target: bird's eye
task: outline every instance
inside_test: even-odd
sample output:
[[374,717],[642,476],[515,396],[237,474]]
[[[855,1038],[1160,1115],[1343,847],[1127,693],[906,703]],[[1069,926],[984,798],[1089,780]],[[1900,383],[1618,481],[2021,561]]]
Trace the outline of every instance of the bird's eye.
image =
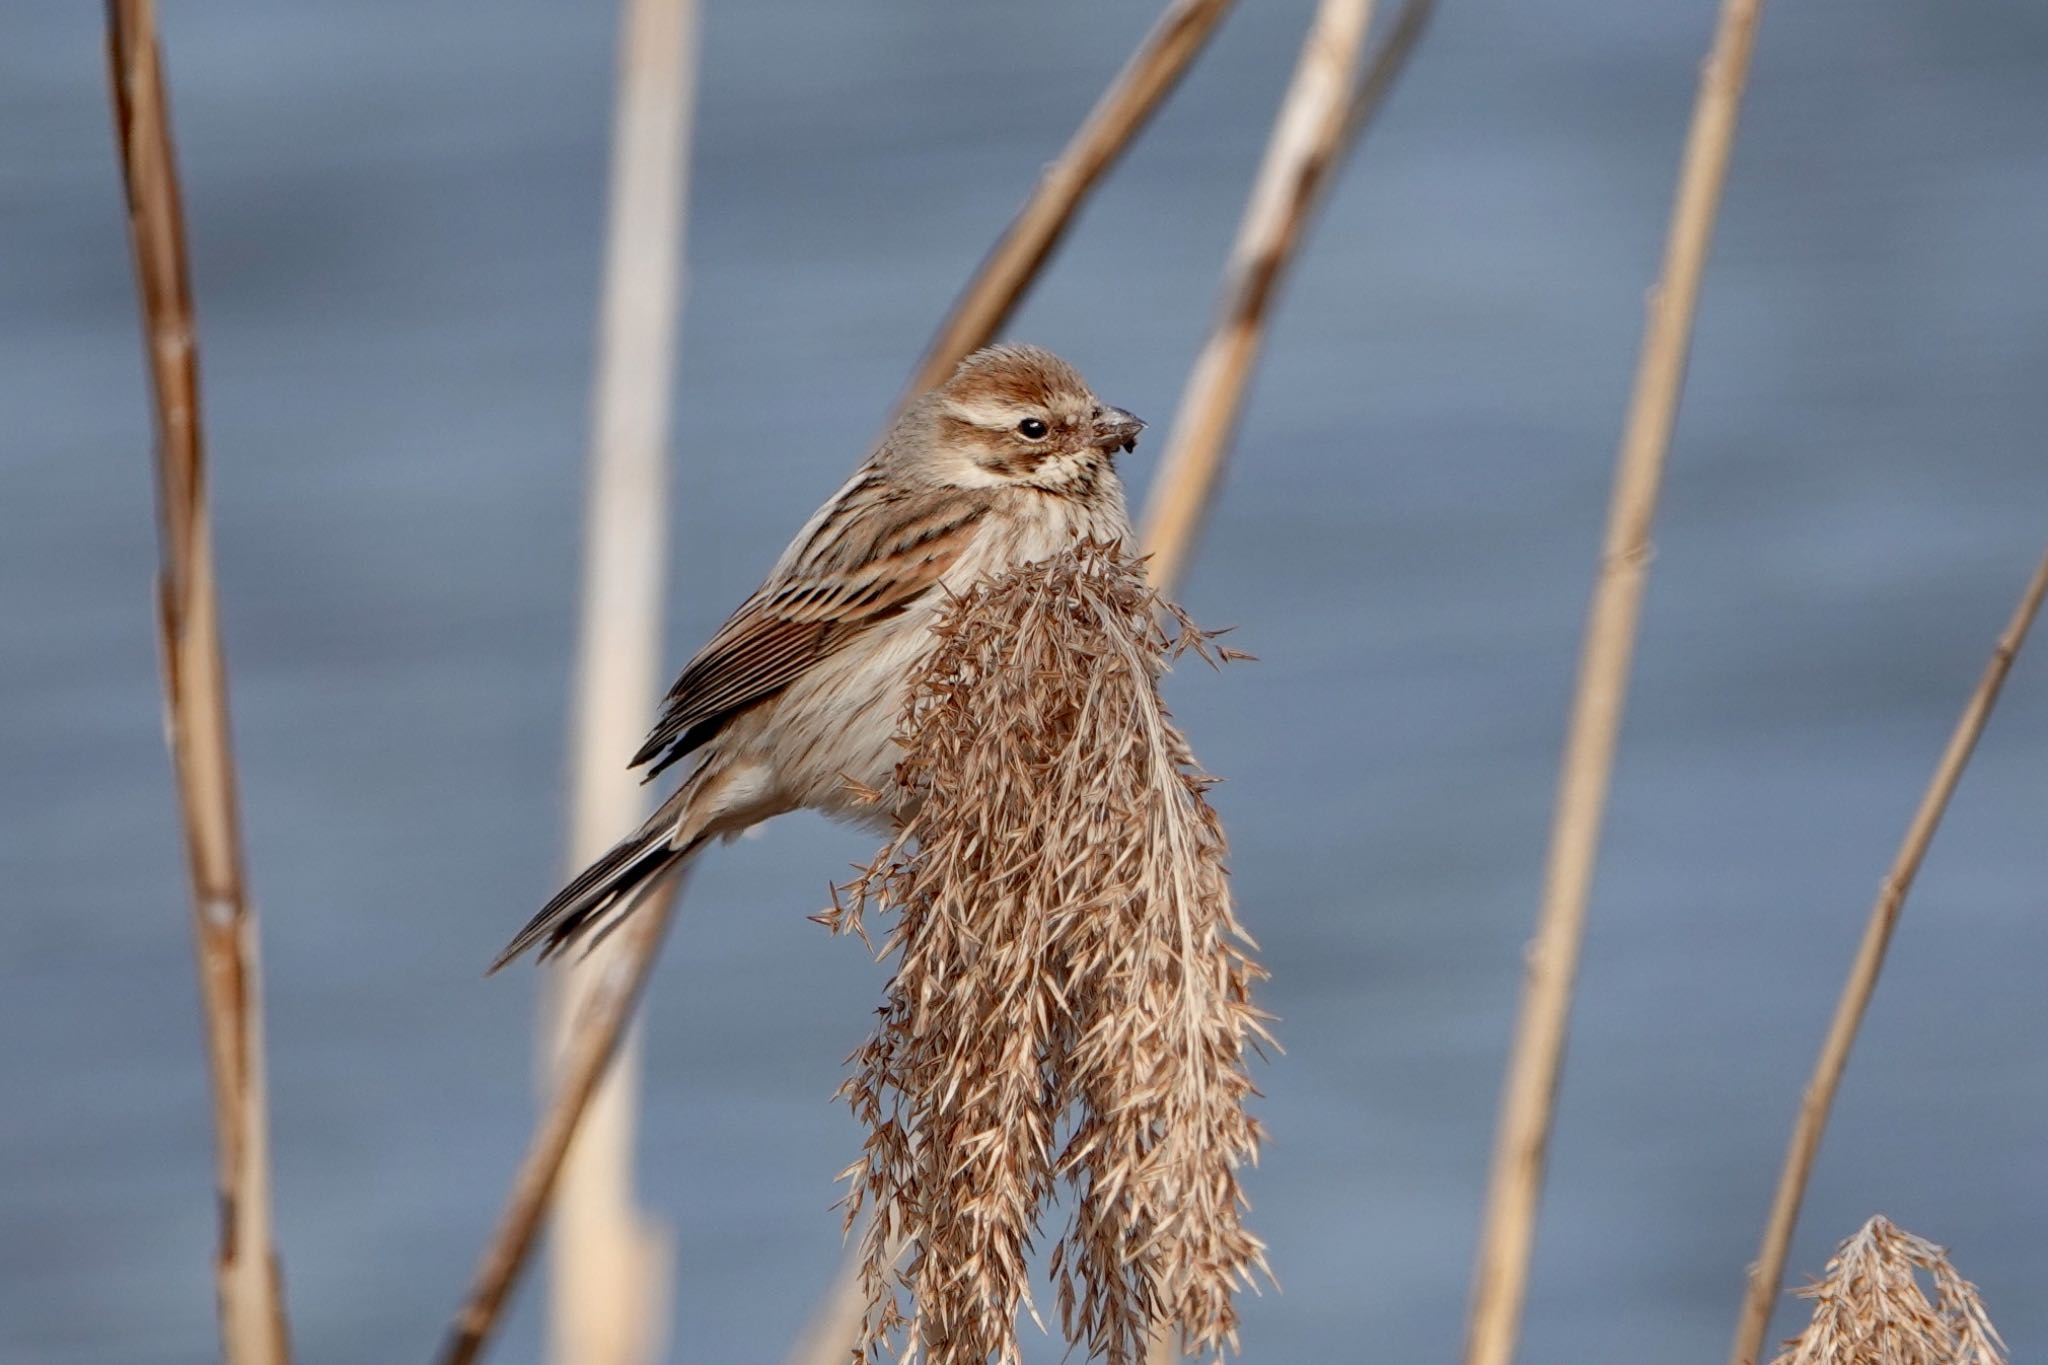
[[1043,439],[1048,433],[1049,429],[1047,423],[1037,417],[1028,417],[1018,422],[1017,431],[1026,438],[1032,440]]

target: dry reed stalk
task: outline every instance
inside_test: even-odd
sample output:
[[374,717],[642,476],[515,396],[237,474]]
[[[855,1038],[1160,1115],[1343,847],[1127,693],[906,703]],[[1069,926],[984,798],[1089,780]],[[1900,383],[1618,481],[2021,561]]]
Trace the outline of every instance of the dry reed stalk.
[[[866,1360],[923,1358],[933,1365],[1016,1365],[1018,1311],[1032,1308],[1027,1258],[1045,1208],[1062,1182],[1074,1195],[1072,1224],[1051,1253],[1063,1328],[1070,1343],[1116,1365],[1141,1359],[1155,1322],[1173,1325],[1192,1349],[1216,1354],[1236,1340],[1235,1294],[1264,1269],[1263,1245],[1243,1226],[1239,1167],[1256,1159],[1259,1129],[1245,1112],[1247,1052],[1267,1037],[1248,994],[1259,971],[1230,902],[1223,832],[1204,794],[1210,784],[1160,703],[1156,681],[1170,659],[1189,648],[1222,657],[1145,583],[1141,567],[1114,547],[1086,543],[1053,559],[1012,570],[958,598],[935,628],[939,647],[913,678],[896,780],[920,798],[908,822],[820,918],[838,932],[863,933],[865,911],[896,912],[882,955],[898,956],[876,1033],[856,1054],[844,1093],[869,1134],[865,1156],[849,1168],[848,1222],[865,1210]],[[909,1247],[900,1271],[891,1248]]]
[[922,357],[899,406],[943,381],[964,356],[993,340],[1049,258],[1091,190],[1120,157],[1176,85],[1232,5],[1233,0],[1172,0],[1057,158],[1044,169],[1031,194],[957,298]]
[[1347,147],[1356,141],[1377,115],[1384,100],[1407,63],[1434,13],[1437,0],[1408,0],[1396,14],[1390,30],[1374,49],[1348,107],[1342,145]]
[[785,1365],[846,1365],[856,1346],[868,1308],[859,1238],[852,1238],[847,1252],[785,1359]]
[[1539,925],[1528,955],[1527,978],[1505,1085],[1477,1263],[1465,1359],[1472,1365],[1503,1365],[1514,1353],[1576,967],[1644,588],[1658,493],[1682,387],[1694,312],[1728,161],[1761,0],[1724,0],[1712,51],[1705,66],[1682,161],[1661,279],[1654,289],[1610,506],[1600,577],[1593,594],[1561,772]]
[[[1191,559],[1194,542],[1217,489],[1221,469],[1257,356],[1261,333],[1281,274],[1299,245],[1307,220],[1329,182],[1327,169],[1340,162],[1377,116],[1433,15],[1435,0],[1408,0],[1397,13],[1386,37],[1376,45],[1348,102],[1331,154],[1318,164],[1312,183],[1296,183],[1289,212],[1294,221],[1263,274],[1248,271],[1236,253],[1226,279],[1226,304],[1183,393],[1180,410],[1142,519],[1151,574],[1164,592],[1173,592]],[[1198,412],[1207,426],[1202,432],[1190,431],[1183,420]],[[1164,1343],[1153,1354],[1154,1365],[1163,1365],[1174,1357]],[[1253,221],[1248,209],[1241,240]],[[1198,402],[1198,379],[1205,397]]]
[[1936,830],[2048,590],[2048,550],[2043,553],[1960,716],[1881,886],[1801,1103],[1757,1257],[1748,1274],[1745,1295],[1729,1359],[1731,1365],[1753,1365],[1759,1357],[1801,1205],[1824,1130],[1853,1043],[1883,967],[1891,936]]
[[[1879,1215],[1838,1247],[1821,1280],[1796,1292],[1815,1303],[1809,1326],[1786,1344],[1772,1365],[2005,1365],[2004,1346],[1974,1286],[1954,1269],[1943,1248],[1900,1229]],[[1920,1285],[1921,1272],[1932,1282],[1936,1295],[1931,1302]]]
[[[579,865],[641,816],[641,793],[619,759],[633,750],[657,696],[666,511],[666,452],[695,56],[694,0],[627,0],[622,18],[606,263],[594,397],[584,592],[573,719],[571,862]],[[671,1254],[666,1231],[643,1221],[631,1204],[634,1093],[620,1042],[659,948],[681,880],[673,876],[652,889],[637,920],[575,964],[557,998],[548,1062],[554,1085],[440,1357],[451,1364],[474,1360],[495,1330],[558,1184],[552,1351],[560,1360],[638,1365],[661,1354]]]
[[1200,520],[1211,498],[1263,340],[1266,319],[1283,274],[1295,255],[1324,183],[1347,146],[1347,131],[1364,125],[1351,119],[1354,79],[1373,7],[1372,0],[1320,0],[1254,182],[1226,270],[1222,305],[1211,332],[1186,381],[1142,520],[1142,537],[1154,582],[1170,593],[1182,575]]
[[1761,0],[1723,0],[1717,33],[1702,75],[1682,162],[1660,281],[1648,300],[1648,317],[1612,494],[1600,573],[1590,608],[1560,775],[1538,928],[1528,952],[1525,985],[1506,1077],[1479,1245],[1465,1354],[1468,1365],[1506,1365],[1515,1349],[1577,964],[1646,579],[1658,495],[1683,383],[1695,308],[1728,162]]
[[214,1113],[219,1222],[215,1280],[224,1356],[233,1365],[276,1365],[290,1358],[281,1279],[273,1240],[258,925],[245,880],[205,476],[195,323],[166,91],[152,0],[111,0],[108,6],[110,82],[152,389],[161,548],[158,601],[167,726],[184,830]]
[[558,1087],[536,1130],[473,1277],[471,1287],[437,1358],[444,1365],[468,1365],[479,1357],[502,1318],[514,1281],[529,1255],[565,1155],[580,1121],[601,1081],[654,965],[679,889],[679,873],[655,884],[635,913],[623,919],[614,937],[624,941],[598,978],[588,984],[564,1049],[557,1057]]
[[[646,815],[643,788],[622,762],[637,746],[660,691],[672,373],[680,298],[696,26],[695,0],[626,0],[621,17],[605,266],[595,366],[580,626],[571,720],[570,825],[567,858],[571,872],[586,866]],[[670,1232],[637,1209],[632,1182],[637,1094],[637,1040],[629,1034],[584,1115],[559,1173],[550,1229],[550,1358],[565,1365],[648,1365],[663,1353],[673,1259]],[[615,968],[616,955],[645,940],[623,940],[601,945],[551,974],[543,1051],[552,1060],[571,1048],[587,991]],[[557,1062],[549,1067],[551,1086],[580,1083]]]

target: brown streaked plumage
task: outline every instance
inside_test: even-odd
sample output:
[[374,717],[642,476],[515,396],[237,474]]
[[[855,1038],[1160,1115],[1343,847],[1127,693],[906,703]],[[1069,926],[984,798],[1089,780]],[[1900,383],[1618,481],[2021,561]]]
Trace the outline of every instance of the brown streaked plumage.
[[911,520],[877,518],[872,482],[853,489],[833,507],[834,516],[811,537],[811,544],[856,552],[849,568],[799,562],[799,572],[787,582],[766,584],[733,615],[683,671],[669,692],[658,724],[633,759],[633,766],[649,765],[650,779],[709,740],[727,717],[779,691],[821,659],[858,637],[867,628],[900,613],[906,604],[929,590],[952,565],[988,510],[988,498],[969,497],[935,505]]
[[634,763],[653,776],[688,758],[695,766],[649,821],[565,886],[507,946],[492,971],[538,944],[544,957],[617,923],[649,885],[714,837],[728,837],[777,814],[801,808],[887,825],[904,813],[891,782],[908,673],[931,650],[930,622],[947,595],[1015,565],[1047,558],[1082,537],[1120,541],[1130,532],[1114,455],[1132,449],[1143,422],[1098,400],[1074,367],[1039,347],[988,347],[964,359],[950,380],[911,405],[860,469],[796,536],[767,578],[684,668]]

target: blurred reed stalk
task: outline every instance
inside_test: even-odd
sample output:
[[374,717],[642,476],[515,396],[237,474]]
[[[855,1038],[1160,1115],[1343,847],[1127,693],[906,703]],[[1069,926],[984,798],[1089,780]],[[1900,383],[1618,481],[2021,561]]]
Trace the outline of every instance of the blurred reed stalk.
[[[1786,1344],[1772,1365],[2004,1365],[2004,1346],[1974,1285],[1957,1273],[1943,1248],[1894,1226],[1882,1216],[1872,1218],[1837,1249],[1820,1281],[1797,1292],[1815,1304],[1808,1326]],[[1931,1281],[1936,1295],[1930,1303],[1919,1282],[1922,1273]]]
[[1387,34],[1375,47],[1351,101],[1343,136],[1347,147],[1358,139],[1374,119],[1427,27],[1436,7],[1436,0],[1407,0],[1396,14]]
[[[622,13],[605,274],[598,338],[585,529],[584,587],[572,714],[570,867],[581,868],[645,816],[642,788],[624,766],[656,708],[660,683],[667,506],[667,448],[685,216],[688,143],[696,64],[695,0],[627,0]],[[472,1361],[495,1329],[553,1195],[550,1355],[565,1365],[645,1365],[663,1354],[672,1259],[670,1234],[635,1209],[632,1187],[636,1094],[632,1046],[620,1041],[665,930],[678,886],[671,877],[625,929],[564,969],[554,982],[545,1052],[551,1082],[542,1116],[441,1357],[448,1362]]]
[[961,359],[995,338],[1059,243],[1086,198],[1168,96],[1230,8],[1234,0],[1173,0],[1105,91],[1057,159],[1046,167],[1029,197],[957,299],[935,333],[900,402],[899,407],[946,379]]
[[1762,1347],[1806,1187],[1849,1054],[1884,964],[1890,939],[1927,851],[2017,655],[2048,592],[2048,550],[2043,553],[1960,716],[1881,886],[1800,1106],[1757,1257],[1748,1272],[1747,1286],[1729,1358],[1730,1365],[1755,1365]]
[[[785,1357],[785,1365],[847,1365],[859,1340],[868,1305],[868,1297],[864,1285],[865,1225],[857,1231],[851,1227],[845,1231],[850,1244],[831,1280],[804,1325],[802,1332]],[[890,1247],[889,1260],[893,1265],[902,1248]]]
[[214,1111],[219,1222],[215,1277],[224,1358],[232,1365],[282,1365],[290,1356],[281,1281],[272,1234],[267,1112],[257,919],[246,889],[205,477],[195,322],[166,91],[152,0],[111,0],[108,6],[110,82],[152,390],[161,549],[158,602],[167,727],[183,822]]
[[[1373,8],[1372,0],[1321,0],[1306,36],[1292,80],[1277,116],[1224,273],[1223,298],[1216,322],[1185,383],[1142,518],[1141,539],[1153,579],[1163,593],[1173,593],[1183,574],[1237,423],[1277,289],[1298,248],[1325,181],[1366,120],[1352,118],[1352,101],[1367,85],[1353,84]],[[1407,48],[1398,49],[1388,80]],[[1385,87],[1384,79],[1374,93],[1374,108]]]
[[1539,922],[1527,955],[1526,979],[1505,1083],[1476,1262],[1465,1354],[1466,1365],[1505,1365],[1514,1355],[1586,909],[1597,854],[1651,551],[1651,532],[1690,347],[1694,314],[1731,149],[1762,0],[1723,0],[1714,42],[1702,75],[1681,165],[1661,277],[1648,299],[1648,317],[1611,499],[1599,578],[1593,592],[1561,769]]
[[581,1007],[555,1060],[559,1081],[536,1130],[440,1355],[441,1365],[467,1365],[476,1360],[501,1321],[512,1287],[529,1254],[561,1165],[582,1117],[600,1085],[653,966],[674,905],[678,879],[673,877],[657,885],[612,937],[619,944],[595,979],[586,981]]
[[[604,280],[595,367],[582,603],[571,717],[569,873],[581,870],[647,815],[644,789],[625,765],[656,709],[661,687],[670,415],[686,224],[688,146],[695,78],[695,0],[626,0],[622,12]],[[664,1353],[673,1259],[670,1233],[636,1208],[633,1185],[637,1096],[637,1044],[629,1037],[593,1098],[564,1161],[553,1203],[550,1236],[550,1358],[562,1365],[650,1365]],[[631,941],[602,945],[550,974],[550,1092],[572,1078],[564,1067],[583,1004]]]

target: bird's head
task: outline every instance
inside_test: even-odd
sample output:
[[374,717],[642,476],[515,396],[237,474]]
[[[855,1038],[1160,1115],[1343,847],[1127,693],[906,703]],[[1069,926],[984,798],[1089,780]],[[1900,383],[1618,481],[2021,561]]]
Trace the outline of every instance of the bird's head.
[[1117,451],[1131,451],[1146,423],[1124,410],[1102,402],[1072,365],[1041,347],[1005,344],[986,347],[966,357],[947,381],[925,396],[906,413],[899,433],[902,443],[917,449],[931,475],[960,487],[1028,486],[1051,492],[1091,483],[1108,470]]

